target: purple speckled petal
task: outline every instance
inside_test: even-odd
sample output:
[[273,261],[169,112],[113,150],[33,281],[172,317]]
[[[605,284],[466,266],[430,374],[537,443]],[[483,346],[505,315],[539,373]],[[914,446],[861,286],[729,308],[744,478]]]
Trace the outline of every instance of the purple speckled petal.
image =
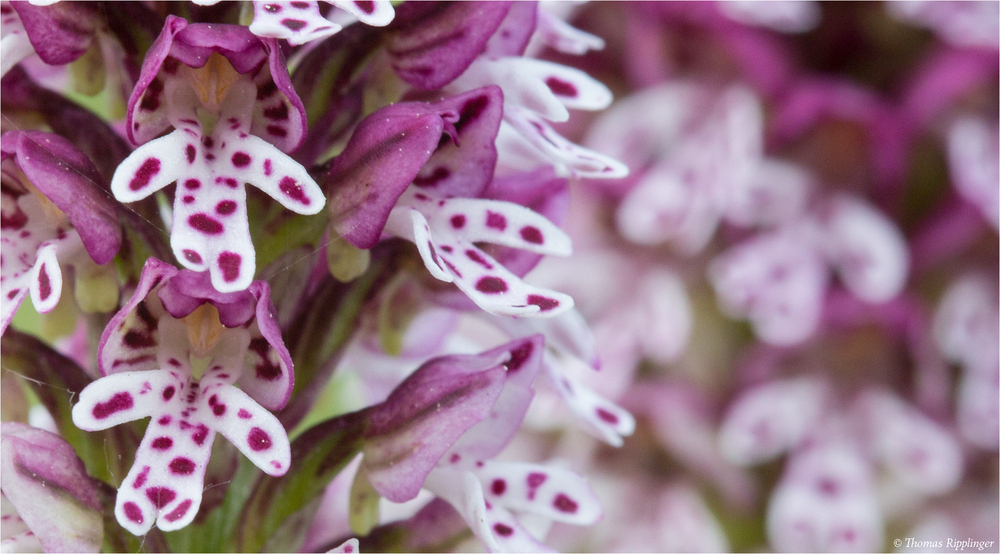
[[328,171],[320,179],[329,194],[330,207],[336,231],[357,248],[372,248],[377,242],[390,212],[401,194],[411,183],[437,146],[445,129],[445,118],[452,123],[458,119],[458,115],[450,111],[441,115],[424,103],[402,102],[378,109],[360,123],[342,153],[334,159]]
[[452,141],[443,141],[413,180],[414,187],[432,191],[436,196],[449,197],[457,196],[474,198],[480,196],[492,177],[497,159],[495,140],[502,116],[503,96],[499,87],[490,85],[448,98],[434,105],[442,113],[452,111],[458,114],[458,119],[453,124],[457,139]]
[[291,45],[299,45],[333,35],[341,30],[342,26],[327,19],[320,14],[318,2],[312,1],[307,2],[297,1],[279,0],[275,1],[254,1],[254,19],[248,30],[258,36],[279,39],[286,39]]
[[27,35],[35,51],[44,62],[51,65],[62,65],[74,61],[85,53],[90,47],[99,23],[97,11],[94,6],[87,3],[67,2],[44,6],[34,5],[28,2],[10,2],[20,17]]
[[564,294],[532,286],[524,282],[476,246],[474,242],[488,242],[545,254],[568,255],[572,250],[569,237],[547,219],[522,206],[507,202],[466,198],[436,199],[410,188],[400,199],[399,204],[393,211],[386,227],[387,232],[415,243],[427,268],[435,278],[453,283],[479,306],[490,313],[526,316],[551,317],[572,307],[573,299]]
[[445,356],[428,361],[396,388],[383,403],[372,409],[364,450],[363,465],[374,488],[383,496],[395,502],[403,502],[416,496],[430,472],[448,449],[461,435],[488,415],[504,385],[506,372],[503,366],[506,354]]
[[34,131],[12,131],[4,134],[0,142],[0,148],[5,158],[12,154],[17,164],[31,183],[69,217],[70,221],[79,234],[92,259],[99,264],[105,264],[117,254],[121,244],[121,233],[116,206],[101,187],[103,181],[93,164],[87,157],[68,141],[57,135]]
[[539,464],[489,460],[482,467],[472,470],[484,485],[484,496],[488,502],[519,512],[525,512],[542,515],[552,520],[577,525],[591,525],[600,520],[603,512],[599,501],[583,477],[568,469]]
[[452,505],[466,521],[472,531],[483,544],[488,552],[554,552],[551,548],[536,540],[530,534],[506,508],[493,504],[487,504],[483,489],[483,484],[472,472],[447,468],[437,468],[427,477],[427,488]]
[[329,554],[352,554],[360,552],[359,541],[357,538],[351,538],[340,545],[326,552]]
[[447,84],[460,75],[478,55],[484,52],[488,41],[500,25],[511,6],[511,2],[453,2],[421,3],[402,4],[396,11],[396,18],[390,28],[394,31],[388,42],[388,50],[393,67],[402,79],[415,87],[423,89],[437,89]]
[[494,58],[506,56],[522,56],[535,29],[539,10],[537,1],[519,1],[513,3],[499,27],[487,43],[485,55],[490,58]]
[[379,27],[387,25],[394,19],[395,11],[390,0],[330,0],[330,3],[356,17],[364,24]]
[[[71,446],[58,435],[18,423],[3,422],[0,443],[0,467],[3,473],[2,491],[5,505],[8,500],[25,524],[38,539],[45,552],[99,552],[103,539],[103,525],[97,488]],[[6,520],[8,516],[4,515],[5,535],[6,540]]]
[[139,282],[132,296],[112,318],[102,334],[98,350],[98,363],[102,374],[107,375],[127,371],[135,371],[159,368],[156,362],[158,314],[151,313],[151,308],[159,307],[159,301],[145,302],[149,293],[179,272],[174,266],[154,258],[149,258],[143,268]]
[[636,424],[634,416],[628,411],[589,388],[562,368],[561,364],[554,361],[546,360],[545,369],[551,383],[561,397],[566,405],[583,424],[584,429],[612,446],[620,447],[624,442],[623,437],[630,436],[635,431]]

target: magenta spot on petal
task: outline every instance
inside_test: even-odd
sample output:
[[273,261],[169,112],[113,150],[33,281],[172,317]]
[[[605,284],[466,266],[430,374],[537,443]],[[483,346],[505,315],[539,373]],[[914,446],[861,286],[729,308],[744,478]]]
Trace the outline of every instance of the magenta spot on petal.
[[508,372],[512,373],[518,371],[528,359],[531,355],[533,351],[533,345],[530,341],[525,343],[511,351],[511,359],[506,364]]
[[267,4],[264,8],[267,12],[272,13],[276,13],[280,12],[282,8],[281,7],[280,5],[272,4]]
[[599,418],[604,421],[610,424],[617,424],[619,420],[617,416],[610,412],[602,408],[597,408],[596,413]]
[[528,304],[539,306],[541,312],[547,311],[559,306],[559,301],[543,296],[533,294],[528,296],[527,301]]
[[830,478],[821,478],[817,484],[818,489],[825,495],[830,496],[836,495],[839,490],[839,487],[836,481]]
[[135,480],[133,484],[133,488],[137,489],[141,488],[146,481],[150,470],[150,466],[144,466],[143,470],[137,475]]
[[234,166],[240,168],[248,166],[251,162],[251,157],[247,153],[243,152],[237,152],[232,155],[231,161]]
[[502,523],[496,523],[493,528],[497,534],[505,537],[509,536],[513,534],[513,529],[509,526]]
[[190,459],[182,457],[177,457],[172,460],[168,466],[171,472],[178,475],[187,475],[193,473],[195,469],[195,463]]
[[190,165],[194,162],[196,154],[196,150],[193,144],[188,144],[185,148],[185,155],[188,162]]
[[575,513],[578,509],[578,504],[566,495],[560,492],[553,501],[553,506],[558,510],[567,513]]
[[491,228],[501,231],[505,230],[507,223],[506,218],[501,214],[489,211],[487,211],[486,225]]
[[279,190],[292,199],[297,201],[305,205],[309,205],[311,201],[305,194],[303,188],[292,178],[287,176],[282,178],[279,184]]
[[576,97],[578,94],[576,87],[571,83],[559,79],[555,77],[549,77],[545,82],[545,83],[555,95],[569,97]]
[[283,127],[279,125],[268,125],[265,130],[270,134],[274,136],[283,138],[288,134],[287,130]]
[[491,294],[504,293],[508,288],[506,282],[500,278],[491,276],[487,276],[481,278],[476,284],[476,290],[484,293]]
[[354,553],[353,552],[353,545],[345,545],[344,548],[344,552],[348,554]]
[[290,3],[292,7],[294,7],[298,9],[308,9],[310,5],[308,2],[302,1],[294,1]]
[[170,400],[173,396],[175,394],[176,390],[174,386],[168,386],[163,390],[162,396],[165,401]]
[[148,186],[152,178],[159,173],[161,166],[160,160],[156,158],[147,158],[139,168],[130,182],[129,187],[132,191],[137,191]]
[[492,269],[493,265],[491,264],[478,252],[475,250],[469,249],[465,251],[466,256],[471,260],[488,269]]
[[227,408],[225,404],[218,404],[212,407],[213,413],[217,416],[221,416],[225,413]]
[[17,296],[17,295],[20,291],[20,289],[14,289],[9,292],[8,291],[7,297],[8,299],[12,299]]
[[450,253],[454,250],[453,249],[451,246],[448,245],[444,245],[440,247],[442,251],[447,252],[445,253]]
[[39,285],[39,295],[41,300],[45,300],[51,295],[52,291],[50,280],[44,263],[40,269],[38,277]]
[[151,334],[143,333],[131,329],[130,331],[126,332],[122,339],[125,346],[135,349],[142,348],[151,347],[157,344]]
[[173,440],[169,437],[158,437],[152,441],[151,446],[153,449],[160,450],[166,450],[170,448],[173,444]]
[[202,259],[200,255],[196,252],[189,249],[184,249],[183,253],[186,259],[191,263],[198,264],[202,263]]
[[171,489],[164,487],[151,487],[145,491],[147,497],[157,509],[161,509],[176,498],[176,493]]
[[489,103],[489,97],[484,95],[468,100],[462,107],[459,114],[459,120],[454,123],[456,131],[461,132],[465,126],[479,117],[487,107]]
[[141,510],[135,502],[130,501],[123,504],[123,510],[127,518],[135,523],[139,524],[143,523],[144,519]]
[[215,210],[217,214],[224,215],[229,215],[234,213],[237,208],[236,202],[231,200],[224,200],[219,202],[216,206]]
[[493,494],[498,496],[503,494],[507,489],[506,482],[502,479],[496,479],[492,481],[490,489]]
[[271,347],[264,337],[258,337],[250,341],[249,350],[253,351],[258,354],[262,361],[255,366],[256,374],[258,378],[270,381],[276,380],[282,376],[282,370],[280,365],[271,362],[269,358],[268,353]]
[[132,396],[126,392],[120,392],[113,395],[107,402],[101,403],[97,403],[94,407],[92,411],[93,416],[97,419],[102,419],[106,418],[114,413],[132,408],[134,406]]
[[532,488],[536,488],[542,485],[547,479],[547,475],[542,473],[534,472],[528,475],[526,479],[527,485]]
[[185,195],[183,198],[183,202],[186,204],[190,204],[194,202],[195,200],[194,196],[190,195]]
[[287,105],[283,102],[269,108],[263,109],[263,116],[272,120],[280,121],[288,119],[289,114]]
[[441,181],[449,177],[451,173],[447,167],[441,166],[435,168],[431,174],[427,176],[418,176],[414,178],[412,182],[414,186],[421,187],[432,187],[436,185]]
[[203,445],[209,433],[209,429],[203,424],[199,424],[198,428],[192,436],[193,441],[199,446]]
[[169,56],[163,60],[162,69],[169,74],[175,74],[181,62],[172,56]]
[[272,166],[272,161],[269,159],[265,159],[263,166],[264,175],[266,176],[270,176],[271,175],[273,171]]
[[158,419],[158,424],[162,426],[168,426],[172,419],[170,415],[164,415]]
[[465,226],[466,219],[464,215],[458,214],[460,215],[455,215],[451,217],[450,221],[452,226],[456,229],[459,229]]
[[262,429],[258,427],[253,427],[250,431],[247,438],[248,443],[251,449],[257,452],[269,449],[272,445],[271,437]]
[[373,13],[375,9],[375,5],[373,1],[368,0],[366,1],[354,1],[355,5],[362,11],[367,14]]
[[527,242],[535,244],[541,244],[545,241],[540,230],[533,226],[526,226],[521,229],[520,232],[521,237]]
[[239,276],[240,267],[242,259],[240,255],[229,251],[225,251],[220,254],[218,260],[218,267],[222,270],[223,278],[226,282],[234,282]]
[[200,181],[196,179],[191,178],[184,181],[184,188],[191,190],[197,190],[201,185]]
[[168,360],[168,364],[174,367],[180,367],[181,365],[180,361],[179,361],[175,358],[171,358],[169,359]]
[[242,419],[249,419],[251,418],[251,414],[245,409],[241,408],[238,412],[238,417]]
[[188,219],[189,226],[203,233],[211,235],[221,234],[224,229],[223,225],[218,221],[203,213],[192,214]]
[[454,464],[460,461],[461,457],[458,453],[453,453],[450,457],[450,463]]
[[162,517],[168,521],[173,522],[183,517],[191,507],[192,503],[192,499],[187,499],[182,502],[172,511],[168,514]]

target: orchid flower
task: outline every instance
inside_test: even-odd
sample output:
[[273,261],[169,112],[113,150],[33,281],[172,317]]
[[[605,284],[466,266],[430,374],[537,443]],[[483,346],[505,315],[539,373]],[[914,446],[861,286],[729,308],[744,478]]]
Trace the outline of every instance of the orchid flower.
[[[4,331],[29,292],[36,310],[42,313],[50,312],[60,300],[63,280],[62,264],[75,267],[78,284],[102,271],[96,265],[109,263],[121,246],[121,232],[114,204],[99,187],[101,180],[91,161],[70,143],[57,135],[33,131],[9,131],[0,138],[3,166],[2,211],[2,236],[3,251],[0,279],[2,290],[0,320]],[[96,300],[88,305],[97,310],[110,311],[118,298]]]
[[951,127],[948,137],[948,149],[949,163],[953,184],[961,196],[976,205],[995,229],[1000,228],[1000,161],[1000,132],[995,125],[991,128],[984,120],[968,117],[957,120]]
[[959,381],[957,404],[957,421],[960,432],[970,442],[980,447],[995,450],[998,445],[998,435],[994,431],[1000,430],[1000,416],[998,406],[1000,395],[1000,349],[997,344],[998,328],[1000,322],[995,287],[985,275],[969,274],[960,277],[947,288],[939,302],[934,320],[934,335],[939,348],[947,359],[960,365],[963,371]]
[[[224,293],[248,288],[255,274],[255,252],[250,237],[244,183],[249,182],[292,211],[302,214],[317,214],[325,204],[325,196],[304,168],[283,152],[296,148],[305,130],[305,112],[291,85],[277,45],[272,39],[260,40],[240,26],[192,24],[170,15],[161,34],[144,61],[142,74],[129,102],[127,133],[134,142],[143,143],[117,168],[110,187],[121,202],[135,202],[176,181],[171,242],[175,256],[187,269],[210,272],[214,287]],[[153,138],[171,125],[176,130],[160,138]]]
[[[569,470],[537,464],[498,461],[492,459],[513,437],[533,397],[532,384],[541,367],[543,350],[541,337],[536,335],[507,344],[469,359],[459,366],[457,357],[433,359],[397,388],[384,404],[387,408],[417,393],[418,383],[425,387],[449,374],[462,375],[503,364],[505,375],[493,401],[477,423],[451,442],[449,449],[433,450],[433,461],[419,450],[409,455],[420,461],[384,465],[378,461],[391,452],[407,452],[406,445],[418,437],[401,442],[389,435],[365,448],[362,469],[376,490],[390,500],[400,502],[414,497],[421,486],[452,504],[467,522],[474,533],[490,551],[541,551],[549,549],[531,536],[511,512],[523,512],[541,515],[552,520],[576,524],[592,524],[600,518],[602,508],[584,480]],[[408,412],[401,406],[387,412],[395,420]],[[391,428],[394,424],[387,420],[375,425]],[[421,470],[415,472],[417,462]]]
[[903,290],[909,271],[908,250],[902,234],[883,214],[854,198],[843,196],[830,200],[828,213],[802,218],[737,246],[716,258],[709,267],[709,278],[715,288],[720,305],[729,316],[749,318],[759,336],[769,343],[783,345],[800,343],[811,336],[819,323],[831,269],[835,269],[844,285],[853,295],[865,301],[875,303],[889,301]]
[[[882,461],[890,476],[922,495],[940,495],[952,490],[961,478],[962,454],[952,434],[889,391],[872,388],[862,391],[848,410],[837,409],[829,382],[803,377],[759,385],[736,399],[725,419],[719,437],[720,449],[730,462],[746,466],[766,462],[784,453],[791,452],[781,484],[775,489],[768,510],[768,532],[772,545],[780,551],[864,551],[879,547],[882,535],[882,511],[876,499],[873,461]],[[845,434],[848,429],[865,430],[849,437]]]
[[221,293],[212,288],[205,274],[179,270],[154,258],[147,262],[133,297],[112,319],[101,338],[98,359],[103,377],[84,388],[72,413],[74,423],[83,430],[96,431],[149,416],[151,420],[132,467],[119,489],[114,513],[122,526],[137,535],[145,534],[155,523],[162,530],[182,529],[194,519],[201,501],[205,474],[215,434],[220,432],[267,475],[284,475],[290,464],[289,442],[283,427],[269,411],[283,408],[292,390],[292,364],[277,327],[266,283],[256,281],[245,292]]
[[95,14],[88,6],[68,1],[55,7],[37,5],[32,2],[13,2],[3,1],[0,5],[0,21],[3,27],[0,45],[3,60],[0,66],[0,76],[6,74],[9,69],[29,56],[36,54],[46,64],[55,66],[67,64],[81,57],[90,47],[96,33],[97,21]]

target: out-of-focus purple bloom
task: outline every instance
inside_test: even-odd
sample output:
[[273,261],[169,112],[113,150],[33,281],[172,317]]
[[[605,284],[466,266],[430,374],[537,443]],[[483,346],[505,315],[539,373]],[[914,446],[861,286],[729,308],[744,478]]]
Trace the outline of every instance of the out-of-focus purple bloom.
[[267,283],[254,282],[246,292],[221,293],[212,288],[206,275],[179,270],[154,258],[148,261],[134,295],[105,329],[97,356],[104,377],[86,386],[72,412],[74,423],[83,430],[96,431],[145,417],[152,417],[133,464],[118,493],[115,514],[122,526],[137,535],[145,534],[155,522],[161,530],[175,530],[186,526],[194,519],[202,499],[203,481],[216,432],[221,433],[265,473],[283,476],[290,464],[289,442],[282,424],[267,410],[278,410],[287,402],[292,386],[292,364],[275,322]]
[[83,2],[62,2],[56,5],[43,6],[28,2],[4,2],[0,6],[3,25],[3,36],[2,43],[3,61],[0,77],[20,61],[34,53],[45,63],[51,65],[63,65],[80,58],[90,47],[95,37],[98,23],[97,11]]
[[800,219],[777,230],[739,245],[714,260],[709,268],[709,278],[715,288],[721,306],[731,317],[749,317],[761,339],[774,344],[795,344],[811,336],[818,325],[830,276],[828,267],[837,271],[843,285],[857,298],[874,303],[891,300],[902,290],[909,272],[909,257],[906,244],[899,230],[882,213],[854,198],[842,196],[831,200],[825,212]]
[[963,117],[954,122],[948,134],[948,149],[949,165],[953,184],[961,196],[976,206],[995,229],[1000,228],[1000,152],[1000,131],[996,125],[990,126],[986,121],[969,117]]
[[[241,26],[190,24],[172,15],[144,61],[142,75],[129,101],[129,138],[145,144],[133,152],[117,169],[110,185],[118,201],[134,203],[176,181],[171,242],[175,256],[187,269],[210,272],[215,289],[225,292],[245,290],[254,278],[256,254],[250,236],[244,183],[250,182],[290,210],[304,215],[321,212],[326,199],[306,169],[281,151],[295,148],[305,131],[305,112],[291,85],[277,45],[257,38]],[[169,126],[176,128],[169,135],[150,140]]]
[[26,552],[36,545],[46,552],[99,552],[103,541],[103,523],[97,485],[88,475],[83,464],[72,447],[58,435],[18,423],[3,422],[0,443],[0,466],[4,475],[2,483],[3,513],[3,551]]
[[995,48],[1000,47],[1000,6],[994,1],[961,1],[951,2],[932,0],[904,0],[886,3],[889,13],[898,18],[933,30],[945,41],[957,46]]
[[996,285],[983,275],[968,274],[952,283],[941,298],[934,321],[934,335],[939,347],[946,358],[962,367],[957,398],[957,424],[965,439],[983,448],[997,449],[1000,429],[1000,346],[997,339],[1000,334],[1000,314],[997,307]]
[[0,140],[3,164],[2,213],[2,240],[4,252],[0,277],[2,292],[0,319],[4,331],[29,291],[36,310],[43,313],[53,310],[61,296],[63,275],[60,264],[75,266],[78,280],[96,272],[96,264],[106,264],[115,256],[121,244],[121,231],[115,206],[100,187],[101,179],[91,161],[70,143],[57,135],[34,131],[9,131]]
[[791,33],[802,33],[810,31],[817,26],[821,17],[821,9],[819,3],[811,0],[782,0],[772,1],[738,0],[717,2],[719,9],[726,17],[745,24],[769,28],[780,32]]

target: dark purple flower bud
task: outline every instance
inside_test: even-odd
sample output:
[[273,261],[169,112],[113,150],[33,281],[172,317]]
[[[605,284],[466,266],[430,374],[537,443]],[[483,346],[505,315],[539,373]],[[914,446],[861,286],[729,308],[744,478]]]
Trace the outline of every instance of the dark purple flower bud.
[[511,2],[439,2],[435,3],[411,2],[398,7],[395,19],[390,27],[393,31],[387,46],[396,73],[406,82],[420,89],[437,89],[447,84],[460,75],[472,61],[486,50],[488,42],[503,21],[511,6]]
[[87,2],[62,2],[43,6],[19,1],[10,3],[19,15],[29,40],[42,61],[51,65],[62,65],[73,61],[81,56],[90,48],[96,31],[98,11],[95,4]]

